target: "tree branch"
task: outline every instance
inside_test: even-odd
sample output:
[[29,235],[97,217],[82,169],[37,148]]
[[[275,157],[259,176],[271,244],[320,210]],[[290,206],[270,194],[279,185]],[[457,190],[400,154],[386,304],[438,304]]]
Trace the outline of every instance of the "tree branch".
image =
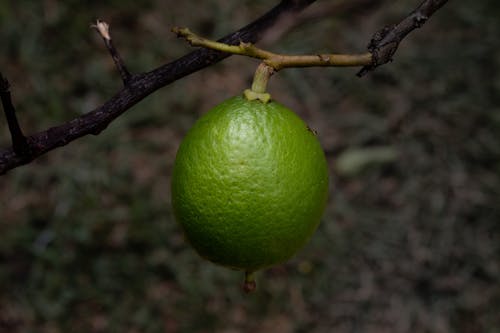
[[[11,103],[8,85],[5,80],[1,80],[2,85],[2,100],[13,139],[13,144],[12,148],[0,150],[0,175],[5,173],[9,170],[28,163],[47,152],[67,144],[83,136],[90,134],[97,135],[109,125],[112,121],[153,92],[181,78],[227,58],[231,54],[204,48],[192,52],[172,62],[155,69],[149,72],[133,75],[128,72],[119,54],[111,42],[111,37],[107,38],[99,29],[106,45],[113,58],[123,80],[125,87],[99,107],[83,115],[63,124],[26,137],[21,132],[15,116],[14,108]],[[448,0],[424,0],[419,7],[399,23],[391,27],[387,27],[375,34],[369,46],[370,55],[365,54],[361,62],[366,62],[367,57],[371,57],[371,63],[363,68],[357,75],[362,76],[373,69],[390,61],[401,41],[413,30],[423,25],[432,14],[445,4]],[[316,0],[282,0],[278,5],[252,23],[218,41],[230,45],[238,45],[242,42],[247,43],[254,43],[262,37],[264,33],[279,20],[301,11]],[[325,60],[318,57],[320,62]]]
[[393,60],[393,56],[397,50],[401,41],[412,31],[423,26],[432,15],[445,4],[449,0],[425,0],[420,4],[418,8],[413,11],[399,23],[392,26],[387,26],[374,34],[368,46],[368,49],[373,56],[371,64],[363,67],[357,74],[360,78],[377,67],[385,64]]
[[[227,58],[229,54],[206,49],[201,49],[190,53],[170,63],[148,72],[135,75],[128,81],[126,86],[98,108],[68,122],[27,137],[27,142],[29,146],[29,154],[21,156],[15,153],[14,147],[0,151],[0,175],[5,173],[9,170],[28,163],[47,152],[67,144],[83,136],[90,134],[97,135],[103,130],[115,119],[143,99],[155,91],[181,78]],[[219,40],[227,44],[236,44],[242,41],[253,43],[260,39],[265,32],[283,16],[299,12],[316,0],[282,0],[278,5],[252,23],[233,33]]]

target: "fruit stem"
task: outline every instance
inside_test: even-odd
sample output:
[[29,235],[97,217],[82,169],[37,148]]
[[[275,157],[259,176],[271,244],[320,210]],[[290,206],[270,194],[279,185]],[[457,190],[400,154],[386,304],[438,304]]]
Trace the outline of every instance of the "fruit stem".
[[243,289],[245,293],[249,293],[255,291],[256,289],[256,284],[254,272],[246,271],[245,272],[245,278],[243,286]]
[[266,103],[271,99],[271,95],[266,92],[268,82],[274,71],[272,67],[268,65],[264,62],[259,64],[256,70],[252,84],[251,89],[247,89],[244,93],[245,97],[249,100],[259,100]]
[[252,85],[251,90],[257,93],[266,93],[267,85],[269,80],[274,71],[275,70],[264,62],[261,62],[257,68],[254,77]]

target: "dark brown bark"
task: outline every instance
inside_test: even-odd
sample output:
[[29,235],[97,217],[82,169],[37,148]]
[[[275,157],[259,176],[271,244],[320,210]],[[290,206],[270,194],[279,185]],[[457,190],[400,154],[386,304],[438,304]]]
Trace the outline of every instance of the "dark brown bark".
[[362,68],[357,75],[361,77],[378,67],[392,61],[395,53],[400,43],[409,33],[425,24],[430,17],[449,0],[425,0],[420,4],[418,8],[413,11],[399,23],[391,26],[387,26],[375,33],[370,42],[368,48],[373,57],[373,61],[371,65]]

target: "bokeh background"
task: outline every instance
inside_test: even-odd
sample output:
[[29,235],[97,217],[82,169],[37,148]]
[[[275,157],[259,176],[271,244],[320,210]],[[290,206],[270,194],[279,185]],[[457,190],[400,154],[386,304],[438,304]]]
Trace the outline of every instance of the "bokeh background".
[[[214,105],[249,86],[257,61],[236,56],[181,80],[153,94],[112,123],[101,135],[84,137],[0,178],[0,332],[370,332],[500,332],[500,2],[486,1],[451,1],[426,24],[403,42],[394,62],[359,80],[354,68],[287,69],[272,78],[269,89],[274,98],[294,109],[318,134],[330,163],[332,183],[329,203],[321,225],[309,244],[292,261],[258,274],[258,291],[247,296],[241,292],[242,274],[212,265],[198,257],[186,243],[171,213],[169,186],[172,165],[179,142],[196,119]],[[98,17],[111,23],[114,40],[132,72],[147,71],[189,52],[191,48],[170,33],[170,27],[180,24],[211,38],[223,36],[256,18],[275,4],[269,1],[213,0],[198,1],[122,0],[110,1],[4,0],[0,2],[0,70],[10,79],[19,117],[26,132],[33,133],[68,120],[98,106],[120,88],[121,81],[98,35],[88,27]],[[420,1],[335,1],[317,1],[292,24],[279,25],[259,45],[271,50],[290,53],[363,52],[373,33],[385,25],[396,22],[414,8]],[[0,117],[0,146],[10,145],[4,118]]]

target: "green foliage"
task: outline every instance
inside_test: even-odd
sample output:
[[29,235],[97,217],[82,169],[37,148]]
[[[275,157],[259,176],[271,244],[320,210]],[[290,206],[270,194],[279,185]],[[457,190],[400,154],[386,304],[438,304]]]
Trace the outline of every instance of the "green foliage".
[[[199,259],[185,242],[170,209],[169,179],[177,145],[201,112],[249,87],[256,62],[234,57],[156,92],[124,115],[99,136],[83,138],[0,178],[0,332],[201,332],[220,331],[253,332],[498,332],[500,328],[500,96],[500,71],[499,6],[494,0],[469,2],[450,2],[420,30],[403,42],[394,62],[359,80],[354,69],[297,69],[283,71],[271,79],[269,90],[274,97],[298,112],[314,128],[328,153],[333,183],[326,215],[311,243],[291,262],[257,275],[258,291],[248,297],[241,293],[242,276]],[[109,21],[117,45],[132,71],[148,70],[191,50],[168,32],[172,25],[183,25],[209,37],[218,37],[254,19],[271,4],[264,1],[183,1],[18,1],[0,1],[0,69],[11,81],[21,123],[29,133],[68,120],[99,105],[121,86],[119,78],[98,36],[88,26],[97,16]],[[343,52],[362,51],[374,31],[404,15],[417,3],[408,0],[386,4],[389,9],[363,14],[348,13],[312,21],[293,29],[273,45],[259,45],[277,51],[309,54],[313,50]],[[348,151],[370,151],[381,146],[393,148],[397,155],[347,178],[335,165],[337,157]],[[3,120],[0,125],[0,142],[8,146],[8,129]],[[314,6],[328,5],[320,0]]]

